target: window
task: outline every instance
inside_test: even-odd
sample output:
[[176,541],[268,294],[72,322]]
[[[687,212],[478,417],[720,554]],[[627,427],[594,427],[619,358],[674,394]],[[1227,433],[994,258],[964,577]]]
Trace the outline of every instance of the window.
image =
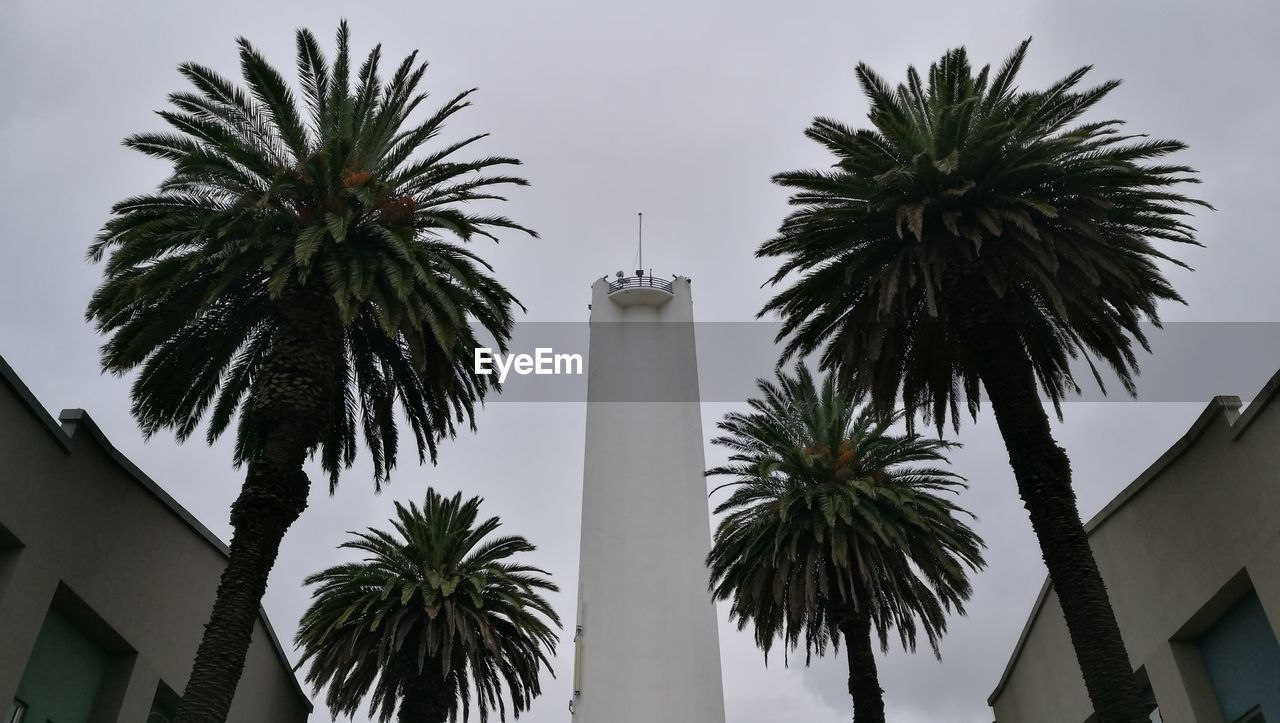
[[1242,717],[1232,723],[1266,723],[1260,705],[1250,710]]
[[[82,723],[86,721],[113,720],[132,668],[135,651],[90,607],[65,585],[59,584],[26,664],[15,694],[26,706],[21,723]],[[0,723],[12,723],[5,717]]]
[[1163,723],[1163,719],[1160,714],[1153,690],[1150,686],[1146,686],[1142,692],[1142,696],[1147,714],[1149,723]]
[[[2,525],[0,525],[0,594],[2,594],[7,585],[23,547],[22,543]],[[9,723],[10,718],[3,718],[3,723]]]
[[146,723],[170,723],[174,718],[181,698],[162,682],[158,685],[156,694],[153,701],[151,710]]
[[1199,649],[1223,719],[1231,723],[1261,723],[1265,714],[1275,720],[1275,711],[1280,710],[1280,690],[1275,683],[1280,677],[1280,647],[1258,596],[1251,591],[1223,613],[1197,641]]

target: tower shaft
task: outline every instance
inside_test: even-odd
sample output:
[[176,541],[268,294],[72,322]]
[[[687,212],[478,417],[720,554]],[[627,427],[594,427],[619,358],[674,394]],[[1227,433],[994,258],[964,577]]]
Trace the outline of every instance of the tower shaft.
[[575,642],[574,723],[724,723],[724,712],[716,616],[705,565],[710,539],[690,281],[634,277],[611,282],[602,279],[593,286],[583,498],[577,638]]

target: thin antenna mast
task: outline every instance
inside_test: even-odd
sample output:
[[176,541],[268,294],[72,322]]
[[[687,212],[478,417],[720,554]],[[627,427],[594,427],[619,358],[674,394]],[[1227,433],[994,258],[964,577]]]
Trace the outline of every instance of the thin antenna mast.
[[637,269],[643,269],[643,212],[638,212],[638,240],[637,263]]

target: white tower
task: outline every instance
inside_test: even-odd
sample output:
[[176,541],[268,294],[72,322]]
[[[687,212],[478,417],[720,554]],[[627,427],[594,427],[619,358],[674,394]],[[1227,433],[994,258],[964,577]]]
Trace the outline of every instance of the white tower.
[[705,565],[710,535],[690,282],[681,276],[671,281],[640,275],[598,280],[592,288],[579,590],[574,673],[573,723],[724,723],[724,711],[716,615]]

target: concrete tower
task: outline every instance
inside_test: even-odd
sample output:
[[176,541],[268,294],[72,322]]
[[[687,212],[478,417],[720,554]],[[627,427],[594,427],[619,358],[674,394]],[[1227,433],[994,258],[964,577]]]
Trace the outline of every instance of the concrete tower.
[[574,674],[573,723],[724,723],[724,711],[716,616],[704,561],[711,545],[690,284],[687,278],[664,279],[639,276],[597,280],[592,289],[580,568]]

